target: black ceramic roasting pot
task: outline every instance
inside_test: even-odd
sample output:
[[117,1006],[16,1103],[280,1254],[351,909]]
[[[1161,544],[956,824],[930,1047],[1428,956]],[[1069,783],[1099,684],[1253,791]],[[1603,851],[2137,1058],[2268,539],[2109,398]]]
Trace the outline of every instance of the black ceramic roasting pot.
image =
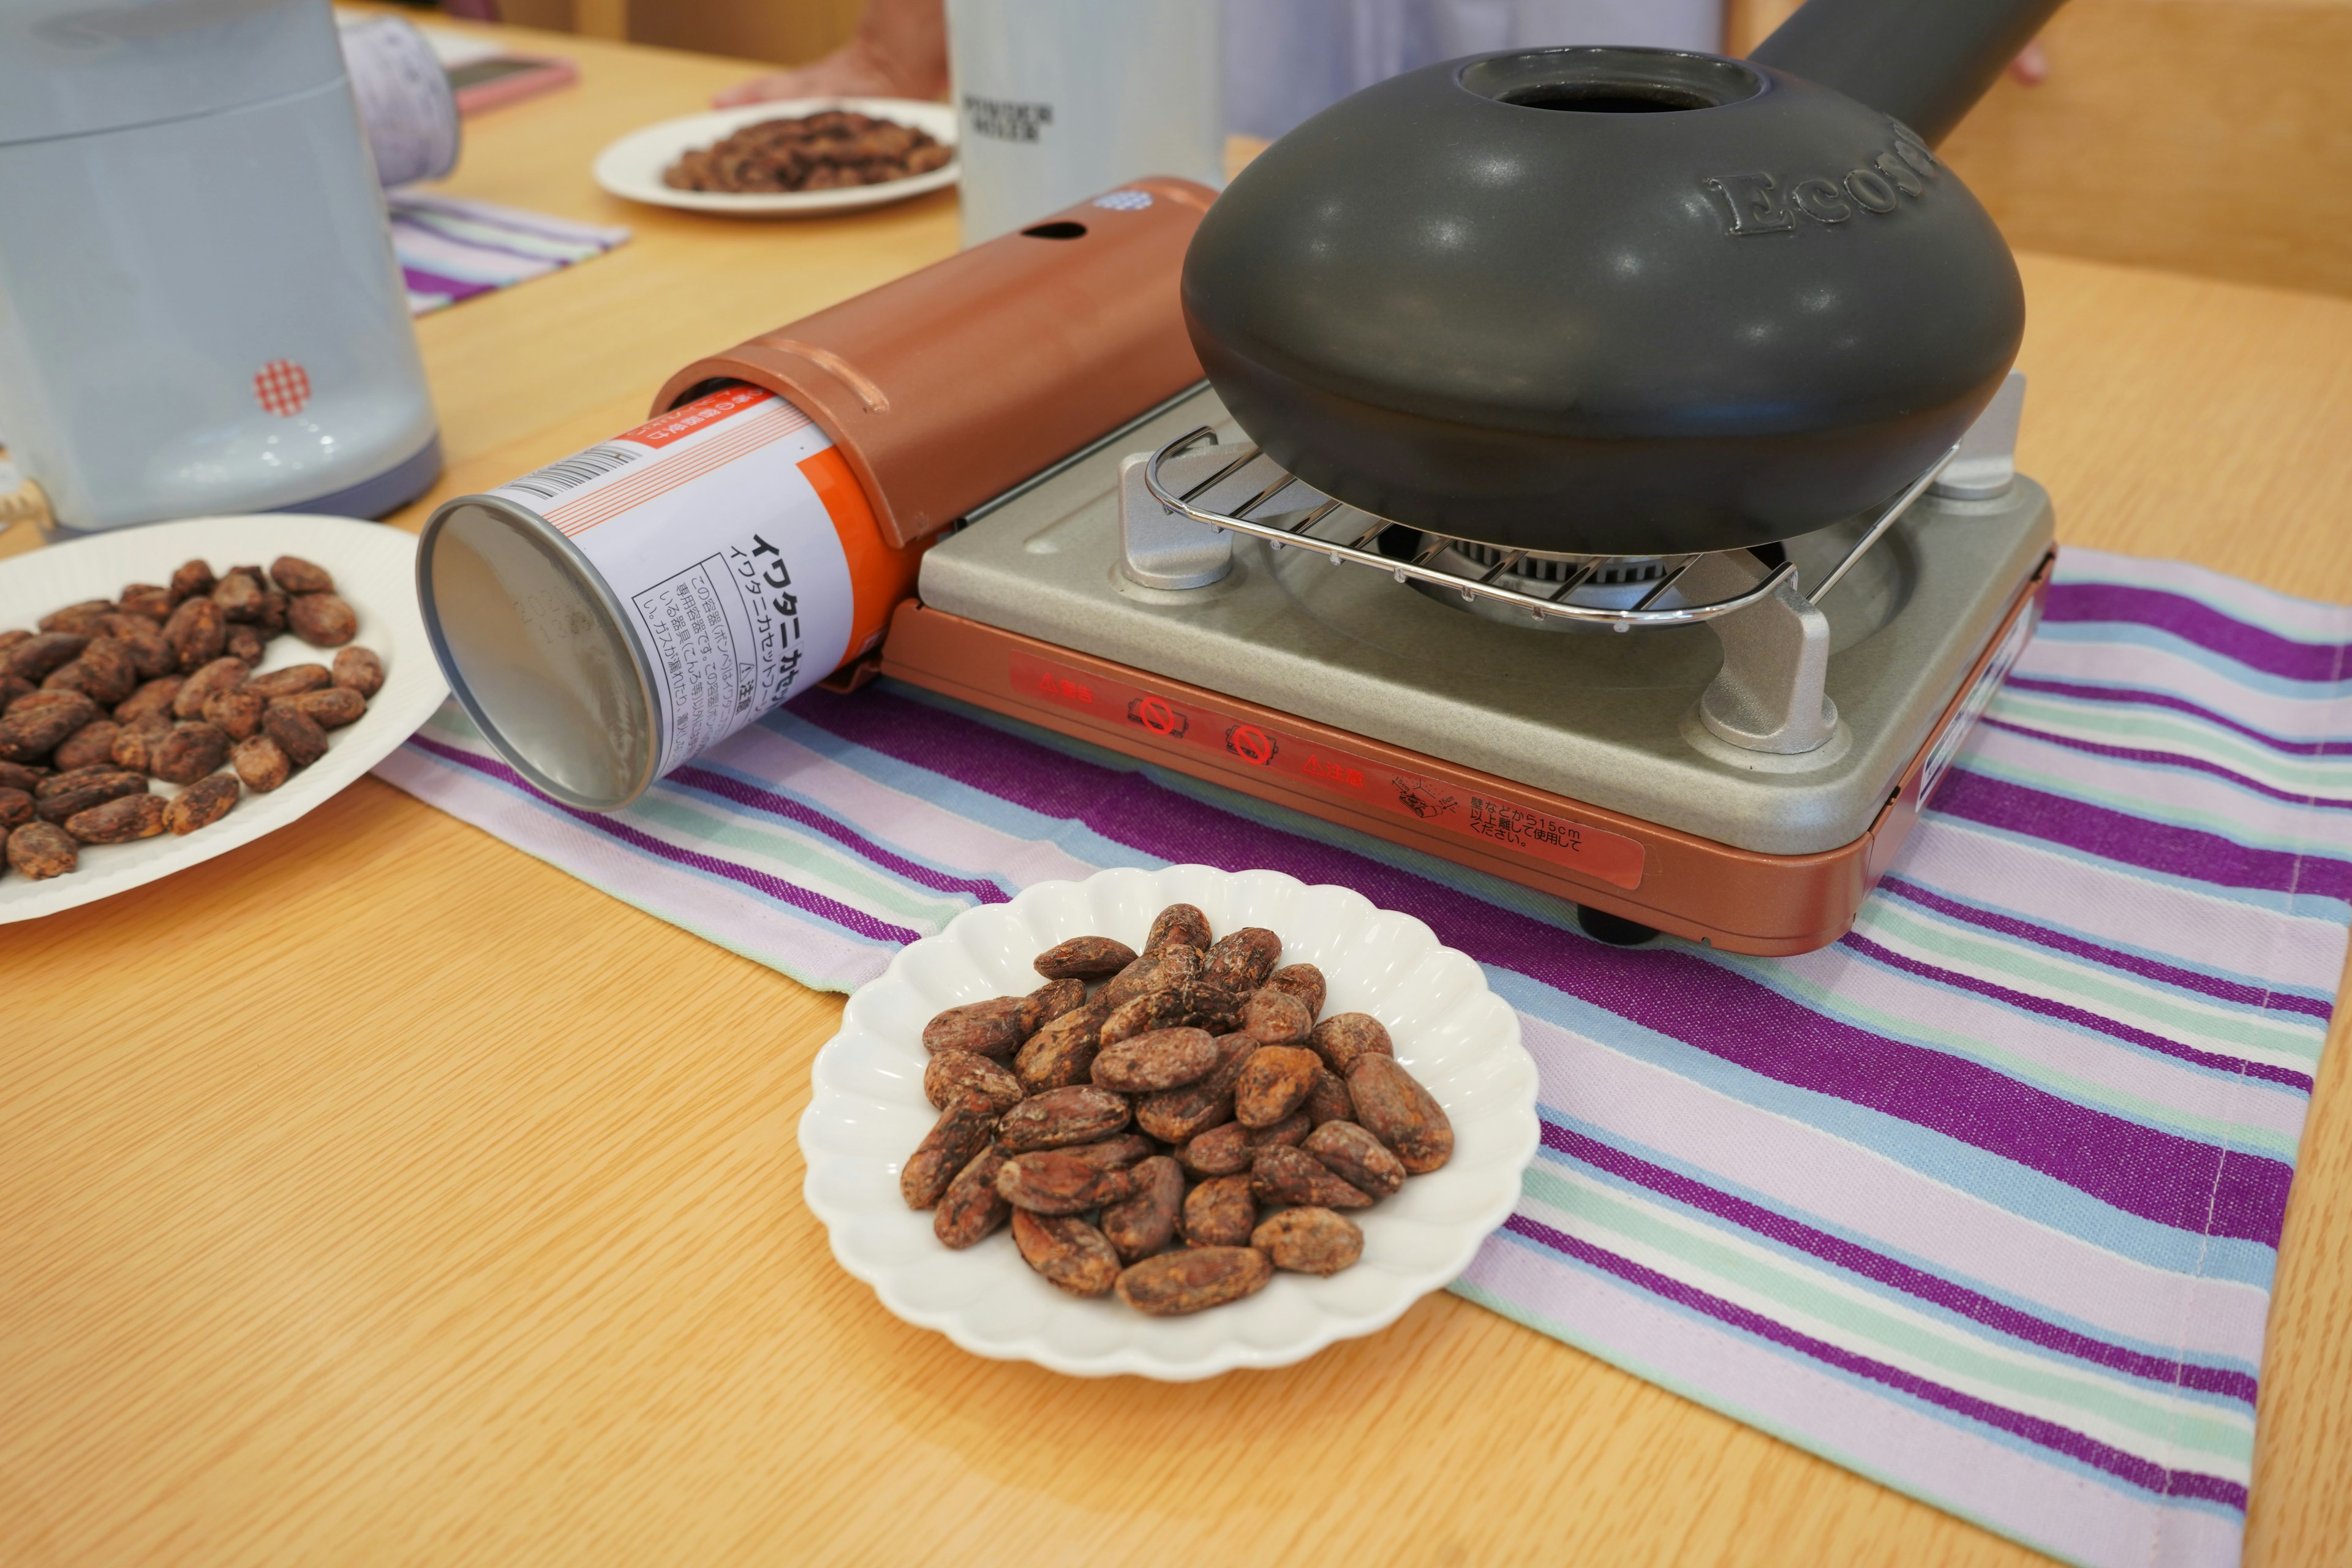
[[2054,6],[1958,0],[1813,0],[1749,59],[1631,47],[1568,47],[1472,57],[1403,75],[1355,94],[1275,142],[1238,176],[1199,227],[1184,265],[1182,299],[1193,342],[1216,389],[1247,435],[1306,481],[1379,516],[1504,547],[1572,553],[1646,554],[1749,547],[1805,532],[1881,504],[1942,455],[1998,389],[2022,336],[2023,296],[2010,250],[1990,216],[1930,148]]

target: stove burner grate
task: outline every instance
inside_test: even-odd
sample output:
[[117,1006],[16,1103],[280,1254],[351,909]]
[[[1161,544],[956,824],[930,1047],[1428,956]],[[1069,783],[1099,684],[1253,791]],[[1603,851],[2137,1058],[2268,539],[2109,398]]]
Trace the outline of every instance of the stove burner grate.
[[[1388,572],[1398,581],[1443,587],[1541,616],[1608,626],[1613,630],[1713,622],[1799,585],[1795,563],[1747,552],[1731,552],[1766,569],[1761,581],[1737,573],[1745,588],[1695,602],[1665,602],[1685,579],[1722,584],[1731,574],[1697,567],[1722,558],[1704,552],[1664,557],[1562,556],[1495,547],[1411,528],[1324,496],[1246,444],[1206,478],[1179,489],[1171,488],[1161,466],[1200,449],[1221,445],[1213,428],[1202,425],[1160,447],[1142,465],[1144,488],[1163,510],[1215,530],[1256,537],[1276,549],[1296,548]],[[1959,448],[1958,443],[1882,508],[1853,547],[1805,597],[1818,605],[1926,490]],[[1648,584],[1631,605],[1577,603],[1572,596],[1589,587]],[[1209,507],[1203,499],[1223,486],[1247,496],[1226,510]],[[1312,531],[1334,520],[1339,531],[1328,536]],[[1450,558],[1472,569],[1455,571]]]

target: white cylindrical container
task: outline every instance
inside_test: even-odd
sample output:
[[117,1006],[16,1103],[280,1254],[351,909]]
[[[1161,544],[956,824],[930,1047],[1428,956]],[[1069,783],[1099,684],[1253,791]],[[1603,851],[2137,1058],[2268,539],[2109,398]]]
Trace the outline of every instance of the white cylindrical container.
[[884,538],[868,499],[832,439],[796,406],[756,386],[733,385],[709,393],[630,430],[484,493],[446,501],[427,522],[418,549],[418,595],[430,639],[450,688],[488,740],[536,787],[567,804],[601,811],[628,804],[653,782],[877,645],[898,602],[911,592],[922,545],[898,547]]
[[423,492],[440,470],[437,433],[383,207],[327,6],[311,0],[152,0],[135,5],[92,6],[84,0],[6,0],[0,4],[0,432],[16,466],[46,489],[61,528],[94,531],[192,514],[287,510],[377,517]]
[[1220,0],[1154,0],[1149,4],[1108,3],[1104,0],[948,0],[953,100],[959,111],[962,241],[969,247],[1135,177],[1177,175],[1222,189],[1224,140]]
[[373,15],[339,19],[340,41],[380,184],[388,187],[447,176],[455,169],[461,145],[461,120],[449,79],[425,36],[404,17]]

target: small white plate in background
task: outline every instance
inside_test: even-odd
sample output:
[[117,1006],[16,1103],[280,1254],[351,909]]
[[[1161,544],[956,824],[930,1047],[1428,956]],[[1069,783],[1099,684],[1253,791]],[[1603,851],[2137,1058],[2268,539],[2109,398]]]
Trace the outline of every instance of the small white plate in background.
[[784,216],[825,214],[895,202],[954,184],[961,165],[955,158],[938,170],[880,184],[805,192],[737,194],[679,191],[663,184],[663,174],[686,152],[709,148],[740,128],[770,120],[799,118],[829,110],[841,110],[915,127],[954,151],[958,144],[957,115],[949,104],[888,98],[820,98],[764,102],[667,121],[627,134],[608,145],[594,160],[593,177],[605,192],[629,200],[692,211],[744,216]]

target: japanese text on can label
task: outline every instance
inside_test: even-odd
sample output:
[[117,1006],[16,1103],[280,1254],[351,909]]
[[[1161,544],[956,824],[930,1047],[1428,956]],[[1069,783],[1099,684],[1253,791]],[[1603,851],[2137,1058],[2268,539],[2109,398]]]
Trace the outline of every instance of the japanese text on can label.
[[845,658],[853,618],[853,589],[837,529],[803,465],[829,448],[832,442],[797,409],[766,393],[741,387],[717,392],[582,454],[501,487],[569,538],[591,560],[636,624],[661,709],[660,773],[667,773],[828,673]]

